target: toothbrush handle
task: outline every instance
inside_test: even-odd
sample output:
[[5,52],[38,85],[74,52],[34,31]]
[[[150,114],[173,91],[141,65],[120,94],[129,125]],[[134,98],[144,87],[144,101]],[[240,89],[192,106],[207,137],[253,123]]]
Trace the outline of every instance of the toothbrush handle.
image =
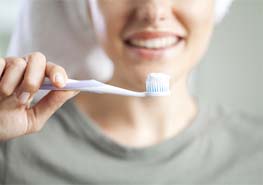
[[65,86],[62,88],[58,88],[52,85],[53,84],[49,81],[45,81],[40,88],[40,90],[78,90],[89,87],[91,88],[94,87],[98,87],[102,85],[102,83],[95,80],[83,80],[81,81],[69,79]]
[[147,93],[143,92],[136,92],[109,85],[103,83],[95,80],[85,80],[81,81],[73,80],[69,80],[63,88],[60,88],[54,87],[50,81],[45,81],[41,87],[40,86],[40,90],[76,90],[88,92],[101,94],[103,93],[121,95],[126,96],[145,97]]

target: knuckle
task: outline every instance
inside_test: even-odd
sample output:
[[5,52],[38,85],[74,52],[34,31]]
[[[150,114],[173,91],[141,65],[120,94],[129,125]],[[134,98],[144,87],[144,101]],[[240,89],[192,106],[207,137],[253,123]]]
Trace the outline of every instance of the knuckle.
[[20,59],[17,63],[16,65],[20,68],[23,69],[25,69],[27,65],[26,61],[22,59]]
[[13,93],[11,89],[8,88],[8,87],[3,84],[1,84],[0,87],[0,92],[2,96],[9,96],[13,94],[11,93]]
[[24,89],[28,92],[35,92],[39,89],[39,85],[35,80],[31,79],[25,79],[23,85],[23,89]]
[[25,60],[21,58],[16,58],[12,60],[9,62],[9,65],[21,68],[25,68],[27,64]]
[[43,53],[39,52],[35,52],[33,53],[28,57],[31,59],[37,60],[42,62],[46,62],[46,57]]
[[66,71],[63,67],[59,66],[59,70],[63,73],[66,74]]
[[54,65],[54,69],[56,70],[63,71],[65,69],[63,67],[58,65]]
[[59,73],[66,77],[67,77],[67,74],[65,70],[62,66],[51,63],[48,63],[46,70],[46,74],[50,77],[52,77],[56,74]]
[[65,69],[61,66],[57,65],[55,65],[52,71],[55,73],[56,72],[64,73],[65,74],[66,73]]

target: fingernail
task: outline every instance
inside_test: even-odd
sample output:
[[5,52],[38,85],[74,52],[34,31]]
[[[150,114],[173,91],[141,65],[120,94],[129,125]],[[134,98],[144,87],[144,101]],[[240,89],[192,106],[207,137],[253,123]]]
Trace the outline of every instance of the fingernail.
[[55,75],[55,82],[63,85],[64,84],[64,80],[63,75],[62,75],[58,73],[58,74]]
[[20,100],[21,104],[27,104],[28,101],[30,96],[30,93],[26,92],[23,92],[19,97],[19,102]]

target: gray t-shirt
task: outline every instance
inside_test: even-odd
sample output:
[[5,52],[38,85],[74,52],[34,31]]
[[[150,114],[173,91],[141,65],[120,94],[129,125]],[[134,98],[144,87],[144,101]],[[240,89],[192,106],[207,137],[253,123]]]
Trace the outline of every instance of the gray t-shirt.
[[259,116],[252,116],[246,113],[227,111],[221,107],[214,108],[201,106],[198,116],[192,124],[178,135],[159,144],[150,147],[140,148],[131,148],[118,144],[104,135],[98,127],[81,113],[70,100],[50,119],[42,132],[0,144],[0,182],[4,184],[109,184],[117,185],[138,184],[218,184],[263,184],[263,119]]

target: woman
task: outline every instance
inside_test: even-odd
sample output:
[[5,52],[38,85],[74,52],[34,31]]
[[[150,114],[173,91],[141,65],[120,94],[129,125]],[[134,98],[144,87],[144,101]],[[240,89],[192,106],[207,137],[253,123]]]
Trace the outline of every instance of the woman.
[[[211,0],[169,0],[165,1],[157,0],[138,1],[134,0],[88,0],[88,16],[99,43],[113,63],[114,67],[113,76],[108,83],[125,88],[140,91],[144,90],[146,76],[152,72],[161,72],[171,76],[171,96],[165,97],[135,98],[111,95],[81,94],[71,91],[61,92],[51,92],[34,105],[30,107],[30,101],[39,88],[44,77],[48,77],[55,87],[64,87],[68,75],[62,67],[47,61],[47,55],[38,52],[30,54],[23,58],[2,58],[0,93],[1,92],[0,114],[1,132],[0,137],[2,142],[0,159],[1,167],[1,179],[4,184],[139,184],[242,184],[262,184],[263,161],[262,156],[263,152],[262,133],[262,119],[247,115],[233,114],[203,107],[188,93],[187,82],[190,73],[201,59],[207,48],[215,23],[214,13],[215,1]],[[7,142],[7,140],[36,132],[40,133],[23,137]],[[65,104],[68,99],[75,97]],[[45,128],[40,132],[46,122]]]

